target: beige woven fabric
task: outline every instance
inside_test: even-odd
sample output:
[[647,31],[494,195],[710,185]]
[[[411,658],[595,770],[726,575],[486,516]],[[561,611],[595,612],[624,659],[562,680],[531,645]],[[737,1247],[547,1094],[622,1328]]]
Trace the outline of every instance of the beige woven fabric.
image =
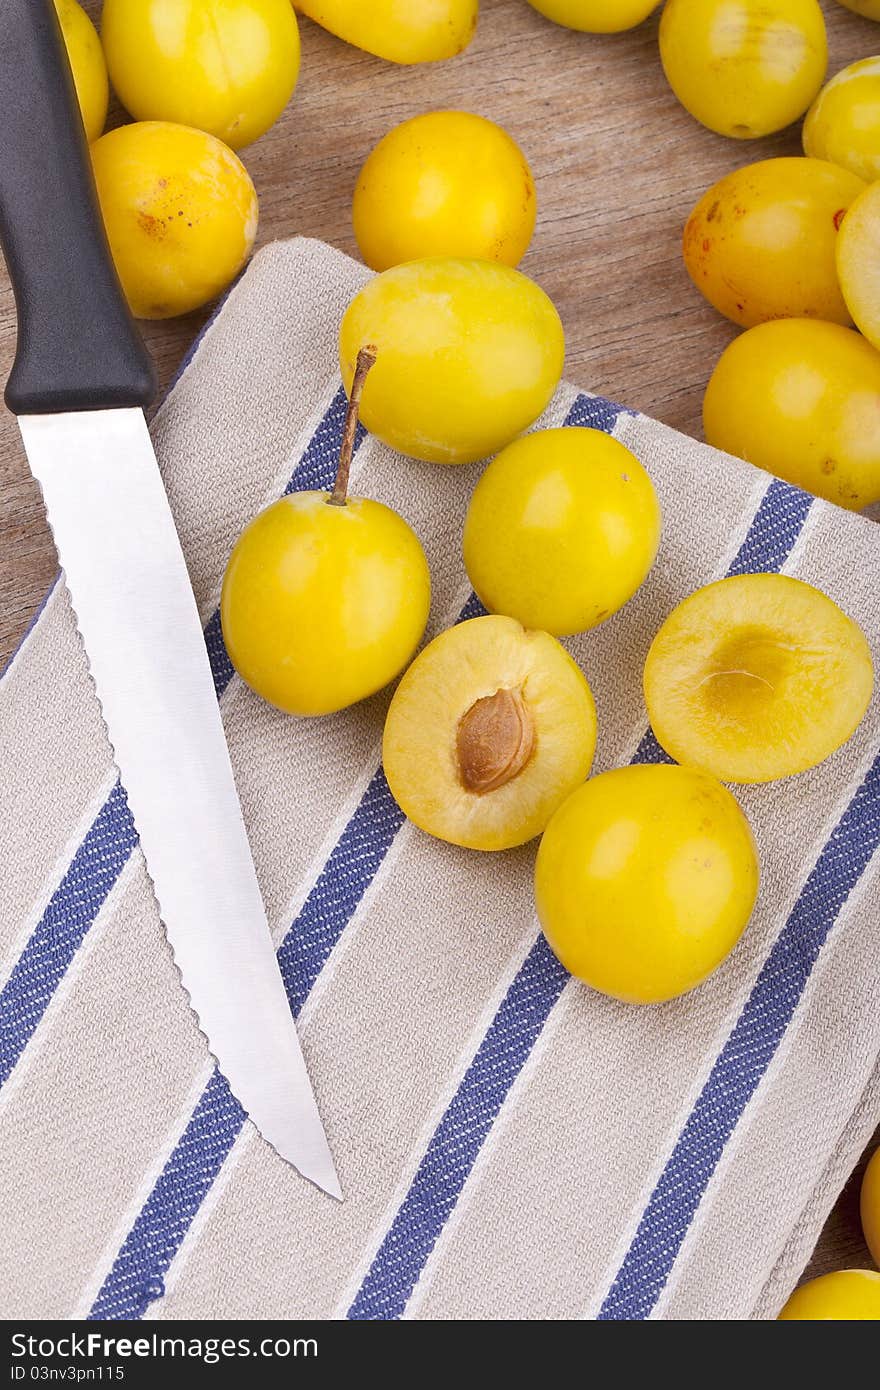
[[[360,891],[330,924],[322,875],[359,813],[367,829],[344,865],[355,876],[370,853],[371,819],[360,809],[375,783],[386,694],[326,721],[297,721],[267,707],[234,677],[220,699],[239,790],[275,940],[307,951],[304,921],[317,922],[328,946],[301,1005],[299,1029],[346,1196],[340,1206],[297,1177],[257,1136],[208,1106],[209,1125],[199,1128],[212,1068],[172,963],[139,851],[124,857],[98,910],[68,890],[82,845],[111,794],[116,775],[64,590],[59,584],[0,685],[0,1039],[10,1061],[0,1093],[0,1311],[5,1316],[293,1317],[552,1318],[607,1316],[726,1319],[775,1316],[808,1258],[823,1221],[880,1115],[880,918],[878,882],[880,701],[845,748],[806,776],[736,792],[757,833],[764,875],[759,907],[737,950],[708,983],[684,999],[654,1009],[623,1007],[571,981],[550,998],[528,1041],[528,1007],[510,1011],[538,939],[530,894],[534,846],[496,857],[466,854],[376,815],[386,841]],[[155,419],[154,439],[204,622],[210,621],[230,546],[247,521],[301,470],[338,399],[337,330],[343,310],[368,272],[328,247],[300,239],[264,249],[234,290]],[[640,679],[645,652],[662,618],[687,592],[726,572],[745,544],[776,545],[769,477],[643,417],[620,413],[613,429],[649,469],[665,510],[662,552],[647,584],[619,616],[569,646],[591,680],[599,713],[598,771],[632,759],[647,729]],[[461,523],[479,468],[446,469],[403,459],[369,439],[355,455],[352,487],[397,507],[422,537],[435,587],[429,636],[453,622],[470,594],[458,547]],[[865,627],[880,666],[880,529],[818,501],[792,529],[782,501],[784,571],[819,585]],[[793,939],[792,967],[750,1004],[765,961]],[[563,385],[542,424],[562,423],[579,394]],[[717,1113],[728,1104],[733,1118],[718,1143]],[[801,977],[812,932],[823,944]],[[80,945],[71,950],[70,913],[78,914]],[[693,1202],[653,1197],[670,1185]],[[67,916],[45,925],[62,900]]]

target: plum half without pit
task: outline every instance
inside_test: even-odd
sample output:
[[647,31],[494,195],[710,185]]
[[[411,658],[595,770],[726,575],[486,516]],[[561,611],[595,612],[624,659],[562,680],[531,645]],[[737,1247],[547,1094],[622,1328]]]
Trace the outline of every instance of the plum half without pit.
[[811,769],[851,738],[866,710],[874,687],[870,648],[859,626],[819,589],[787,575],[764,573],[730,577],[704,587],[682,602],[666,619],[649,650],[644,672],[644,688],[649,717],[659,743],[677,761],[733,783],[762,783]]

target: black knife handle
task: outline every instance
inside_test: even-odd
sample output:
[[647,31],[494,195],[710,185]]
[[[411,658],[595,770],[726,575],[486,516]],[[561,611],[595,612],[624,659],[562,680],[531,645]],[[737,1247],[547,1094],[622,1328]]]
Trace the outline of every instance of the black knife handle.
[[112,261],[95,190],[88,150],[67,55],[53,0],[0,0],[0,238],[16,300],[19,344],[4,398],[16,415],[146,405],[155,396],[155,371],[127,306]]

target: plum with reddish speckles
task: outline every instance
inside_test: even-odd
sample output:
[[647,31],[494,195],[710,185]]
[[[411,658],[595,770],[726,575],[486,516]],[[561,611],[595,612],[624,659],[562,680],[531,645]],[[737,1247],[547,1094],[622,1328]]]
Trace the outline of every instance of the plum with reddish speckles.
[[776,318],[807,317],[848,325],[852,322],[838,282],[835,253],[838,231],[847,210],[865,186],[859,176],[823,160],[795,157],[764,160],[733,172],[710,188],[693,210],[684,230],[683,255],[691,278],[711,304],[732,321],[746,328]]
[[186,313],[210,301],[229,285],[249,257],[256,235],[258,216],[257,195],[246,169],[230,148],[208,133],[168,122],[135,122],[107,133],[92,146],[92,160],[98,194],[116,268],[133,312],[141,319],[160,319]]

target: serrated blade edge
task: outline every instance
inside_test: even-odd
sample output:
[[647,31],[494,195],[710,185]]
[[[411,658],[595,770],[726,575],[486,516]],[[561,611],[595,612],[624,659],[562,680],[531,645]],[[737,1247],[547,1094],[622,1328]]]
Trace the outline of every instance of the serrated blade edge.
[[307,1072],[275,955],[244,826],[194,597],[144,417],[139,409],[21,417],[19,421],[32,472],[39,483],[108,732],[174,958],[201,1029],[231,1089],[264,1138],[301,1173],[332,1196],[342,1195]]

